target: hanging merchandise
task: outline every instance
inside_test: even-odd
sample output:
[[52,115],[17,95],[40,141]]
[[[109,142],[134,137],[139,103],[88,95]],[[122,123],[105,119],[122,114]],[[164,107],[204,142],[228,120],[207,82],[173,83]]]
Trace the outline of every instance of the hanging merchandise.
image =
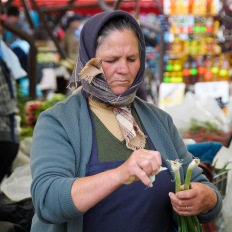
[[230,80],[230,76],[229,69],[230,69],[228,59],[225,54],[221,54],[220,57],[220,69],[218,75],[218,80],[221,81],[228,81]]
[[204,79],[206,71],[206,68],[204,60],[202,56],[201,56],[197,58],[199,59],[197,61],[198,73],[198,77],[197,82],[204,82],[205,79]]
[[218,13],[220,9],[221,5],[221,1],[219,0],[164,0],[163,3],[164,14],[167,15],[191,15],[189,14],[196,15],[203,15],[201,16],[209,15],[216,16]]
[[[217,15],[221,7],[220,0],[184,0],[180,1],[172,0],[164,0],[164,12],[169,23],[169,37],[167,49],[165,52],[168,57],[164,71],[163,82],[168,82],[175,83],[184,82],[188,87],[198,82],[226,81],[230,82],[230,58],[223,48],[218,37],[221,25]],[[175,69],[176,62],[178,64]]]

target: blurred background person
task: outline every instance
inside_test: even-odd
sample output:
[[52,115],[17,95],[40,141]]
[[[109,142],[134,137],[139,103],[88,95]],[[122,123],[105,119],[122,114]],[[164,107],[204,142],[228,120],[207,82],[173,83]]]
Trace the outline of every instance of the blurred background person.
[[[16,83],[12,71],[4,60],[3,51],[3,45],[1,42],[0,51],[0,184],[5,176],[11,174],[11,170],[12,164],[14,160],[17,155],[19,148],[19,142],[20,144],[17,115],[18,110],[17,105],[17,100]],[[0,37],[2,34],[2,27],[0,23]]]
[[75,61],[78,53],[79,47],[79,43],[80,33],[82,28],[83,18],[81,15],[77,14],[71,16],[68,21],[68,25],[64,35],[61,41],[61,45],[65,52],[67,56],[67,58],[71,59]]
[[[10,46],[12,50],[17,56],[18,57],[22,67],[25,71],[28,71],[28,58],[30,46],[28,42],[24,40],[23,40],[17,35],[7,30],[3,30],[3,40],[6,44]],[[6,21],[11,24],[15,27],[23,31],[25,31],[25,33],[31,34],[32,32],[30,29],[29,25],[25,20],[23,14],[23,12],[20,12],[19,8],[17,6],[11,5],[7,10],[6,17],[7,15]]]
[[[16,6],[10,6],[7,10],[6,17],[7,15],[6,21],[10,23],[16,27],[28,33],[31,33],[31,31],[29,27],[29,24],[23,19],[25,18],[20,16],[20,11],[18,7]],[[4,30],[3,33],[3,39],[7,44],[11,46],[13,42],[14,42],[19,39],[20,39],[17,35],[7,30]]]

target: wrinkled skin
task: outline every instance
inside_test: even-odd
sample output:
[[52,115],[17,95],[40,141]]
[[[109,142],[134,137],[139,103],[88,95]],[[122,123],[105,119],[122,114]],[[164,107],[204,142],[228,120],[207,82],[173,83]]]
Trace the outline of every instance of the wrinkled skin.
[[100,58],[102,61],[102,66],[106,80],[113,93],[117,95],[121,94],[128,90],[134,81],[140,67],[140,60],[138,42],[137,38],[133,32],[129,30],[124,30],[122,31],[114,31],[109,34],[106,38],[104,38],[102,42],[96,51],[96,58]]
[[196,215],[202,213],[207,213],[212,209],[215,207],[217,201],[217,197],[214,191],[208,186],[204,184],[200,183],[193,182],[192,184],[191,182],[192,189],[183,191],[181,191],[175,194],[173,193],[169,193],[169,194],[173,208],[173,210],[179,214],[179,215],[186,216]]

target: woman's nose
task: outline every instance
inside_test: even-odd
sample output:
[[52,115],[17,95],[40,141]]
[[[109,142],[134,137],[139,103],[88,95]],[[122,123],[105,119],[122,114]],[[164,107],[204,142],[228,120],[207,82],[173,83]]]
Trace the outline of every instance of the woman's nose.
[[127,61],[123,60],[121,61],[119,61],[117,69],[117,72],[120,73],[124,74],[128,73],[129,68],[128,65]]

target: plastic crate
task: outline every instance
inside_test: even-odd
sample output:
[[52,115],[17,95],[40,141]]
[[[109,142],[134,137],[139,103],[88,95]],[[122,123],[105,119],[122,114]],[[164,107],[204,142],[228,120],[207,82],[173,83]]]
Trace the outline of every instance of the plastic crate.
[[226,171],[219,174],[216,174],[213,179],[213,182],[220,192],[222,196],[222,198],[224,198],[226,194],[227,190],[227,183],[228,171]]

